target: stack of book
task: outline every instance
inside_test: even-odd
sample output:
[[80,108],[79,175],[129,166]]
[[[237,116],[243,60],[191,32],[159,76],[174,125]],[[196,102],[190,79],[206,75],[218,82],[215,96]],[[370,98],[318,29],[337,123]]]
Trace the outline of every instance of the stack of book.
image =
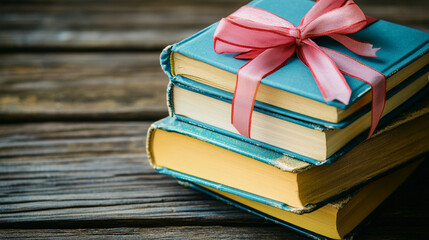
[[[260,216],[318,238],[340,239],[351,235],[360,223],[405,180],[424,159],[429,151],[429,102],[428,93],[429,34],[385,21],[380,20],[352,35],[358,39],[368,41],[381,48],[377,58],[365,58],[354,54],[335,42],[324,38],[314,40],[319,44],[344,53],[383,73],[387,77],[386,102],[382,118],[375,133],[367,140],[371,119],[371,87],[360,80],[345,76],[353,92],[348,106],[336,101],[325,102],[308,68],[294,55],[285,66],[263,79],[257,93],[252,120],[252,139],[240,135],[231,124],[231,104],[236,81],[236,73],[247,61],[232,58],[233,54],[216,54],[213,48],[213,36],[217,23],[181,42],[166,48],[161,55],[161,65],[170,79],[167,95],[170,116],[153,124],[149,130],[147,141],[147,150],[150,162],[158,172],[173,176],[186,186],[191,187]],[[309,1],[285,0],[281,1],[261,0],[248,4],[274,13],[297,25],[315,2]]]

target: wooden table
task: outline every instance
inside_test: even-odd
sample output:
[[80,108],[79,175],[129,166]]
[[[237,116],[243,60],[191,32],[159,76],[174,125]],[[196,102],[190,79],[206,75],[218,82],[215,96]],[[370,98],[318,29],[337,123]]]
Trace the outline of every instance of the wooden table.
[[[168,80],[159,67],[158,56],[164,46],[178,41],[227,15],[246,2],[235,0],[193,0],[127,1],[66,0],[38,1],[1,1],[0,7],[0,238],[101,238],[226,239],[235,238],[258,239],[308,239],[294,231],[266,221],[177,184],[171,177],[158,174],[148,165],[145,149],[146,132],[150,123],[167,115],[164,93]],[[419,239],[427,234],[428,165],[427,161],[378,211],[372,221],[357,237],[361,239]],[[408,1],[367,0],[357,1],[367,14],[420,29],[429,31],[428,4],[426,0]]]

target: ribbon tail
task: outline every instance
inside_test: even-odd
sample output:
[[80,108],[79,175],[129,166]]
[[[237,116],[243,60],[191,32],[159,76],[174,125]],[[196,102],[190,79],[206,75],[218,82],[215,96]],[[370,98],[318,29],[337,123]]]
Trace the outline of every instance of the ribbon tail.
[[271,48],[266,50],[238,70],[237,77],[236,86],[232,103],[231,123],[241,135],[245,136],[250,138],[251,122],[252,114],[258,88],[263,77],[267,76],[281,67],[286,63],[293,54],[295,50],[295,46],[289,47],[281,47]]
[[370,137],[374,132],[382,116],[385,105],[386,89],[386,79],[385,75],[378,71],[348,56],[334,50],[322,47],[321,49],[335,62],[340,70],[345,74],[358,79],[370,85],[372,89],[372,104],[371,121],[371,125],[368,137]]
[[376,52],[381,48],[373,48],[372,44],[359,41],[349,36],[341,34],[329,34],[328,36],[337,41],[356,54],[363,56],[370,57],[376,57]]
[[313,41],[307,39],[303,41],[304,44],[298,48],[298,54],[300,58],[309,68],[322,94],[326,101],[331,101],[335,99],[347,105],[349,102],[351,94],[351,90],[348,84],[334,62],[334,61],[329,58]]

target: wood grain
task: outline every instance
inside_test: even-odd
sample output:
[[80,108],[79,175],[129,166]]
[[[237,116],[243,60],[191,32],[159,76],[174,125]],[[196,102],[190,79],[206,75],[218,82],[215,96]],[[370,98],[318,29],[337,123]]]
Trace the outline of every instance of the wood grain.
[[[243,0],[201,0],[171,1],[167,0],[157,1],[141,1],[131,0],[121,1],[113,0],[103,1],[103,5],[96,1],[74,0],[70,1],[2,1],[0,8],[0,47],[18,49],[142,49],[161,49],[165,46],[179,41],[228,15],[249,1]],[[379,18],[427,31],[429,31],[429,16],[427,12],[429,5],[428,1],[422,0],[396,1],[382,1],[358,0],[357,2],[366,14]]]
[[[187,239],[264,239],[305,240],[311,239],[302,235],[298,235],[287,229],[276,226],[255,227],[241,226],[171,226],[167,227],[153,227],[141,228],[135,227],[128,227],[85,229],[0,229],[0,237],[10,239],[74,239],[78,238],[93,239]],[[420,235],[410,229],[410,234],[405,234],[397,228],[393,228],[373,231],[366,235],[361,234],[352,239],[379,240],[393,240],[416,239],[422,239]],[[420,233],[423,232],[421,228]]]
[[161,225],[170,222],[178,223],[199,219],[199,222],[212,222],[216,220],[228,220],[232,221],[243,220],[242,212],[222,204],[212,204],[213,200],[206,201],[208,198],[178,185],[174,179],[157,173],[149,166],[145,153],[145,140],[148,123],[63,123],[25,124],[0,126],[0,190],[0,204],[1,208],[0,225],[22,223],[33,225],[39,222],[50,222],[62,220],[61,224],[83,221],[112,221],[128,221],[132,219],[142,224]]
[[[138,237],[142,235],[148,239],[156,237],[164,238],[227,239],[235,236],[248,239],[305,239],[300,234],[261,219],[177,184],[173,178],[156,173],[149,165],[145,153],[145,139],[149,122],[117,122],[83,123],[43,123],[9,124],[0,125],[0,229],[0,238],[72,238],[77,236],[94,237]],[[429,184],[426,175],[429,165],[427,161],[411,178],[378,212],[371,224],[360,233],[361,239],[402,239],[398,237],[417,236],[425,232],[425,205],[429,199],[426,193],[417,194]]]
[[293,234],[288,230],[277,226],[257,227],[239,226],[235,227],[213,226],[169,226],[171,227],[141,228],[119,228],[97,229],[64,229],[28,230],[20,229],[0,230],[0,237],[6,237],[9,239],[22,239],[26,238],[37,239],[75,239],[76,237],[83,238],[122,239],[271,239],[282,239],[307,240],[307,237]]
[[116,53],[70,53],[0,54],[0,121],[68,120],[118,120],[123,119],[146,120],[154,120],[168,115],[167,110],[165,96],[168,78],[162,71],[159,64],[159,53]]
[[90,1],[77,0],[73,1],[19,1],[3,1],[0,10],[0,46],[12,48],[86,48],[95,49],[99,48],[142,49],[161,49],[165,46],[181,40],[195,33],[205,27],[219,20],[221,16],[225,16],[247,2],[243,0],[215,0],[205,1],[197,0],[175,1],[164,0],[158,1],[139,1],[131,0],[121,1],[113,0],[103,1],[103,5],[96,1]]

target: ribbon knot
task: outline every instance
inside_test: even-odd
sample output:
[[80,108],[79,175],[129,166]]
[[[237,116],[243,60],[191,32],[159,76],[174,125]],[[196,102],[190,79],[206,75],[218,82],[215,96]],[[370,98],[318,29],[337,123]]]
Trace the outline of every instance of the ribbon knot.
[[368,137],[372,135],[382,115],[385,102],[386,80],[385,76],[376,70],[348,56],[334,50],[319,46],[311,39],[322,36],[327,36],[337,41],[356,54],[369,57],[376,57],[377,48],[372,48],[372,44],[360,42],[345,34],[357,32],[368,24],[367,18],[372,22],[373,18],[366,17],[355,3],[351,0],[319,0],[315,4],[303,18],[299,25],[295,26],[285,19],[272,13],[256,7],[244,6],[229,16],[221,20],[214,35],[214,49],[216,53],[239,53],[233,58],[242,59],[251,59],[238,70],[232,106],[231,122],[240,134],[250,138],[251,120],[257,91],[262,78],[283,67],[295,52],[300,60],[309,68],[325,100],[330,101],[337,100],[347,105],[351,95],[351,90],[342,73],[363,81],[372,86],[372,102],[371,125]]
[[296,28],[296,34],[295,38],[296,38],[295,42],[297,46],[301,46],[303,45],[302,40],[303,42],[301,31],[299,28]]

